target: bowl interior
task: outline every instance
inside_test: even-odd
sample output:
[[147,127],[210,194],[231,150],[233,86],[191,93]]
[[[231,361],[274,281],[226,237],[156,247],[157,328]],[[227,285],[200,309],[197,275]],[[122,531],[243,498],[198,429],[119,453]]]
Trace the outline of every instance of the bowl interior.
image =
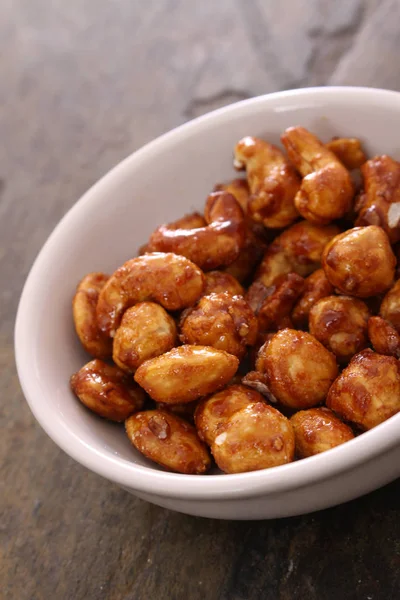
[[[290,125],[304,125],[325,140],[333,136],[355,136],[361,139],[369,155],[388,153],[400,160],[400,143],[395,125],[400,115],[399,95],[370,90],[328,88],[273,95],[237,104],[199,119],[160,138],[127,159],[92,188],[63,219],[46,244],[32,270],[24,291],[17,320],[16,345],[19,373],[25,393],[34,413],[48,433],[65,449],[77,459],[104,474],[98,463],[111,459],[110,465],[120,461],[157,469],[132,448],[122,428],[97,418],[78,402],[69,389],[69,376],[88,360],[77,340],[72,323],[71,302],[77,282],[89,271],[111,272],[126,260],[134,256],[156,225],[176,218],[195,209],[202,209],[206,197],[215,184],[237,176],[232,167],[232,150],[236,141],[244,135],[257,135],[279,145],[279,134]],[[81,459],[84,453],[93,458]]]

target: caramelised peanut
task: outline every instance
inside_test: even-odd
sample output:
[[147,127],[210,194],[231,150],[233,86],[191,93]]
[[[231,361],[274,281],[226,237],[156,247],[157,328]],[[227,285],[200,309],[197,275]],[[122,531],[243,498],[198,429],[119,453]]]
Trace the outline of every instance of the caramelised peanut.
[[299,217],[293,202],[301,181],[285,156],[278,148],[259,138],[247,136],[238,142],[234,151],[234,166],[239,170],[246,169],[251,196],[248,205],[248,212],[256,222],[263,223],[264,227],[275,228],[283,228],[294,222]]
[[291,317],[294,325],[300,329],[308,329],[309,313],[314,304],[321,299],[332,294],[334,290],[333,287],[327,279],[323,269],[318,269],[304,280],[304,288],[302,293],[293,310]]
[[291,462],[294,457],[294,432],[288,419],[277,410],[263,402],[249,404],[250,405],[234,413],[221,428],[212,445],[211,450],[218,467],[226,473],[238,473],[259,470],[273,467]]
[[354,187],[349,172],[333,153],[314,135],[303,127],[290,127],[284,133],[281,138],[291,161],[303,177],[300,189],[296,195],[294,202],[299,213],[310,222],[320,225],[325,225],[336,219],[343,217],[350,210],[354,193]]
[[160,304],[167,310],[178,310],[190,306],[198,299],[202,292],[204,284],[204,276],[201,270],[193,263],[186,258],[172,253],[151,253],[129,260],[117,269],[100,292],[96,311],[98,325],[103,332],[113,337],[120,323],[124,311],[138,302],[150,300]]
[[258,313],[259,327],[260,331],[276,331],[289,326],[290,318],[290,314],[295,303],[304,289],[304,279],[295,273],[290,273],[285,278],[276,288],[274,292],[265,299]]
[[237,258],[245,242],[245,235],[246,231],[245,216],[240,205],[234,196],[224,191],[210,193],[206,202],[204,215],[207,225],[190,229],[176,229],[176,223],[160,225],[151,236],[148,245],[151,251],[171,252],[184,256],[205,270],[212,270],[224,265],[228,265]]
[[113,360],[120,368],[128,372],[133,372],[145,361],[165,353],[175,346],[177,339],[177,330],[174,319],[158,304],[151,302],[141,302],[126,310],[122,318],[121,323],[115,334],[113,346]]
[[313,407],[323,402],[327,395],[330,386],[337,376],[338,370],[334,355],[329,351],[309,333],[289,329],[285,329],[273,335],[260,350],[256,363],[256,370],[266,375],[269,389],[275,398],[284,406],[299,409]]
[[342,422],[330,409],[323,407],[300,411],[293,415],[290,420],[295,436],[295,450],[298,458],[304,458],[318,454],[333,448],[354,438],[354,435],[350,427]]
[[246,297],[253,309],[257,311],[263,300],[274,291],[276,286],[283,280],[285,276],[292,272],[305,277],[320,267],[322,254],[326,244],[340,232],[339,228],[333,225],[325,226],[316,226],[304,220],[290,227],[274,240],[267,250],[256,274],[255,280],[249,289]]
[[191,423],[194,423],[194,414],[199,401],[196,400],[185,404],[169,404],[158,402],[156,404],[156,408],[162,410],[172,413],[182,418]]
[[319,300],[311,309],[309,317],[309,330],[312,335],[334,354],[340,364],[347,364],[353,355],[364,349],[368,345],[367,330],[368,320],[370,316],[369,310],[364,302],[353,297],[332,295]]
[[102,273],[95,272],[87,274],[79,283],[72,302],[74,325],[78,336],[85,350],[92,356],[96,358],[107,358],[112,356],[112,340],[99,329],[96,317],[96,306],[100,292],[110,277]]
[[336,156],[345,167],[350,170],[357,169],[366,162],[367,158],[362,148],[360,140],[356,138],[346,138],[334,137],[331,141],[326,144],[327,148],[336,155]]
[[126,431],[129,439],[136,449],[146,457],[169,470],[186,474],[203,474],[211,467],[211,460],[206,445],[198,438],[195,428],[184,420],[168,412],[160,410],[150,410],[144,412],[140,412],[127,419],[125,423]]
[[396,259],[391,249],[388,238],[382,228],[376,226],[354,228],[336,236],[326,245],[322,258],[322,265],[326,276],[332,285],[344,294],[364,298],[382,293],[391,287],[394,278]]
[[361,169],[364,181],[364,191],[360,196],[356,208],[359,213],[358,217],[355,223],[356,226],[375,225],[382,227],[387,234],[391,243],[397,243],[400,239],[400,163],[388,156],[384,155],[375,157],[364,164]]
[[399,279],[387,293],[383,299],[379,312],[380,316],[390,323],[400,334],[400,281]]
[[218,294],[212,294],[208,296],[203,296],[194,307],[190,308],[183,312],[180,324],[181,332],[180,338],[183,343],[210,346],[227,352],[240,358],[244,356],[247,347],[255,343],[257,337],[258,327],[257,318],[243,296],[233,296],[226,292]]
[[217,271],[211,271],[205,274],[205,284],[202,295],[207,296],[213,293],[220,294],[218,293],[227,292],[233,295],[244,295],[244,289],[235,277],[224,271]]
[[85,406],[100,416],[116,422],[124,421],[129,416],[143,407],[145,395],[142,389],[118,367],[109,365],[98,358],[87,364],[71,377],[70,381],[71,389]]
[[400,335],[390,323],[384,319],[378,316],[373,316],[368,321],[368,336],[375,351],[380,354],[391,356],[395,356],[396,358],[400,358]]
[[378,425],[400,411],[400,368],[399,361],[393,357],[378,354],[369,349],[365,349],[354,357],[331,387],[326,402],[327,406],[345,420],[355,424],[360,430],[368,430]]
[[212,393],[224,387],[235,374],[239,365],[239,361],[237,357],[218,349],[206,346],[183,345],[174,349],[167,353],[143,363],[137,370],[134,377],[137,383],[157,402],[162,402],[168,404],[181,404],[193,401],[201,397]]
[[232,414],[252,403],[263,402],[264,398],[258,392],[240,384],[235,384],[227,387],[223,390],[209,397],[202,399],[198,404],[195,413],[195,424],[199,437],[210,446],[211,446],[222,427],[227,421]]

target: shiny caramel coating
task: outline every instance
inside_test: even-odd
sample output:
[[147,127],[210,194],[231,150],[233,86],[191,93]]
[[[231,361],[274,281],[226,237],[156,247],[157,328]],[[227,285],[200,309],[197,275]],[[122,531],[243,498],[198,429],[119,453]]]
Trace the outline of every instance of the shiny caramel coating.
[[263,402],[263,396],[256,391],[240,384],[235,384],[227,387],[221,391],[209,397],[202,399],[198,404],[195,413],[195,425],[200,439],[205,441],[210,447],[223,426],[234,413],[252,403]]
[[151,410],[137,413],[126,420],[125,425],[127,435],[133,446],[147,458],[169,470],[185,474],[202,474],[208,471],[211,465],[211,459],[206,446],[198,437],[195,428],[184,420],[169,412],[160,410]]
[[304,280],[304,289],[292,312],[291,318],[296,328],[303,329],[308,329],[309,315],[311,309],[317,301],[327,296],[332,295],[334,290],[333,287],[327,279],[323,269],[318,269]]
[[305,278],[321,266],[321,257],[325,247],[331,239],[338,235],[340,229],[335,225],[317,226],[305,221],[300,221],[286,230],[279,236],[274,241],[268,248],[259,267],[254,281],[248,291],[246,298],[254,310],[262,304],[261,296],[264,299],[274,291],[276,286],[292,271]]
[[136,381],[149,395],[154,401],[169,404],[182,404],[193,401],[203,396],[211,394],[224,387],[235,374],[239,365],[239,361],[237,357],[212,347],[188,345],[184,345],[173,349],[167,353],[143,363],[137,370],[134,377]]
[[239,256],[240,251],[244,245],[246,229],[245,216],[239,203],[233,195],[223,191],[211,193],[207,198],[204,215],[207,225],[190,229],[176,228],[176,223],[160,225],[151,236],[148,244],[150,251],[171,252],[186,257],[204,270],[212,270],[231,263]]
[[399,279],[387,293],[383,299],[380,308],[379,315],[391,324],[400,334],[400,281]]
[[274,292],[265,299],[258,313],[259,327],[260,331],[277,331],[282,328],[282,324],[287,327],[288,319],[295,303],[298,299],[304,288],[304,279],[295,273],[290,273],[285,278],[276,288]]
[[304,458],[318,454],[333,448],[354,438],[353,432],[349,426],[345,424],[328,408],[322,407],[320,408],[313,408],[298,412],[291,417],[290,421],[294,431],[295,439],[295,450],[297,458]]
[[338,370],[334,355],[330,352],[318,341],[308,333],[291,329],[284,329],[275,334],[260,350],[256,363],[256,370],[266,374],[269,390],[282,405],[297,409],[310,408],[323,402],[327,395],[330,386],[337,376]]
[[374,349],[377,353],[398,358],[400,358],[400,335],[390,323],[384,319],[378,316],[372,316],[368,322],[368,335]]
[[244,289],[237,279],[235,277],[224,271],[215,270],[217,271],[211,271],[205,274],[205,284],[202,295],[207,296],[213,293],[219,294],[220,293],[227,292],[233,295],[244,295]]
[[400,411],[400,368],[399,361],[393,357],[378,354],[369,349],[365,349],[354,357],[331,387],[325,404],[344,420],[352,423],[362,430],[369,430],[386,420]]
[[274,228],[284,228],[291,224],[299,217],[294,204],[294,198],[300,187],[300,179],[286,157],[278,148],[259,138],[247,136],[238,142],[234,150],[234,165],[238,170],[246,169],[247,177],[251,195],[248,206],[248,210],[254,221],[262,223],[265,227]]
[[299,213],[309,221],[318,225],[325,225],[336,219],[343,217],[350,210],[354,193],[354,187],[349,172],[336,156],[314,135],[303,127],[289,127],[280,138],[286,149],[290,160],[303,177],[300,189],[296,195],[294,203]]
[[291,462],[294,457],[294,450],[295,446],[293,429],[288,419],[277,410],[264,402],[258,402],[250,405],[234,413],[221,428],[211,447],[212,454],[219,468],[226,473],[240,473],[270,468]]
[[350,229],[332,239],[325,248],[322,258],[322,265],[326,276],[332,285],[344,294],[364,298],[377,295],[391,287],[394,279],[396,260],[385,232],[379,226],[368,226]]
[[176,345],[177,337],[177,328],[174,320],[160,305],[152,302],[141,302],[126,310],[122,318],[121,323],[115,334],[113,345],[113,360],[120,368],[128,372],[133,372],[145,361],[165,353],[170,350]]
[[400,163],[388,156],[384,155],[375,157],[364,164],[361,169],[364,182],[364,192],[360,195],[356,207],[359,213],[355,226],[376,225],[382,227],[387,234],[391,243],[397,243],[400,239]]
[[201,270],[193,263],[186,258],[172,253],[151,253],[129,260],[117,269],[100,292],[96,310],[98,325],[103,332],[113,337],[119,325],[124,311],[138,302],[149,301],[157,302],[167,310],[179,310],[192,305],[201,295],[204,285],[204,276]]
[[233,195],[239,203],[245,215],[248,215],[248,207],[250,196],[250,192],[248,184],[246,180],[239,178],[235,178],[229,182],[215,185],[214,192],[220,191],[224,191],[229,193]]
[[99,359],[95,359],[88,363],[70,378],[70,385],[72,390],[83,404],[98,415],[113,421],[119,422],[123,421],[133,413],[142,409],[145,397],[143,390],[125,373],[117,367],[106,363]]
[[194,416],[195,410],[198,404],[198,400],[184,404],[176,404],[156,403],[156,408],[162,410],[172,413],[180,417],[193,424],[194,422]]
[[109,358],[112,354],[112,340],[99,329],[96,317],[96,308],[98,299],[100,292],[110,277],[102,273],[94,272],[87,275],[79,282],[72,302],[74,325],[78,336],[85,350],[92,356],[96,358]]
[[356,138],[342,138],[336,137],[326,144],[326,147],[332,152],[333,152],[340,161],[347,169],[352,170],[359,168],[366,162],[367,158],[362,148],[360,140]]
[[320,342],[334,354],[340,364],[347,364],[354,355],[365,348],[368,344],[367,330],[370,313],[365,303],[359,299],[347,296],[335,296],[331,295],[320,300],[312,307],[309,316],[309,332]]
[[226,292],[202,297],[195,306],[183,312],[180,324],[181,330],[180,340],[185,344],[193,344],[213,347],[242,358],[246,351],[246,347],[255,343],[258,331],[258,323],[257,318],[243,296],[233,296]]

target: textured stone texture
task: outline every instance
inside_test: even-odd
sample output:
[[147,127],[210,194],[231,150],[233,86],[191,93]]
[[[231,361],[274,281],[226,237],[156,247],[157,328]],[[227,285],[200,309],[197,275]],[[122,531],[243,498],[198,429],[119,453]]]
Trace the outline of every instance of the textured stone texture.
[[399,33],[400,9],[399,0],[289,0],[205,0],[196,3],[183,0],[2,0],[0,7],[0,276],[0,382],[1,386],[0,487],[0,598],[15,600],[170,599],[273,600],[393,599],[400,589],[399,481],[353,503],[313,515],[272,522],[244,523],[209,521],[175,514],[141,502],[74,463],[51,442],[35,422],[24,401],[15,372],[12,335],[18,297],[33,259],[57,221],[89,186],[118,161],[150,139],[192,117],[232,101],[267,92],[301,86],[333,84],[353,84],[400,89]]

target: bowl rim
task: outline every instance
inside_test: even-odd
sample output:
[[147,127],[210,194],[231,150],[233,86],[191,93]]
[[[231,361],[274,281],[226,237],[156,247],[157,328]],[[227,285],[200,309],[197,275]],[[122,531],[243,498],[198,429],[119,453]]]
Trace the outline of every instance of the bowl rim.
[[158,137],[131,154],[111,169],[84,194],[61,219],[39,252],[30,270],[21,295],[17,312],[14,339],[17,370],[23,392],[33,415],[51,439],[71,457],[92,471],[129,489],[171,498],[213,500],[219,498],[236,499],[278,493],[300,488],[315,482],[332,478],[388,451],[400,442],[399,414],[360,436],[327,452],[274,468],[238,474],[211,475],[207,477],[166,472],[149,468],[95,449],[64,425],[61,420],[50,421],[40,402],[41,390],[39,381],[32,378],[29,367],[31,355],[28,349],[33,343],[30,324],[34,318],[34,304],[30,301],[44,272],[53,246],[57,246],[57,238],[60,231],[77,218],[84,207],[95,205],[98,192],[111,185],[148,158],[155,149],[159,150],[198,130],[214,121],[229,120],[233,113],[247,114],[256,105],[265,104],[266,110],[275,108],[281,103],[291,107],[295,98],[318,100],[322,102],[326,99],[345,105],[350,103],[371,102],[400,111],[400,92],[362,87],[333,86],[297,89],[258,96],[223,107],[196,118]]

